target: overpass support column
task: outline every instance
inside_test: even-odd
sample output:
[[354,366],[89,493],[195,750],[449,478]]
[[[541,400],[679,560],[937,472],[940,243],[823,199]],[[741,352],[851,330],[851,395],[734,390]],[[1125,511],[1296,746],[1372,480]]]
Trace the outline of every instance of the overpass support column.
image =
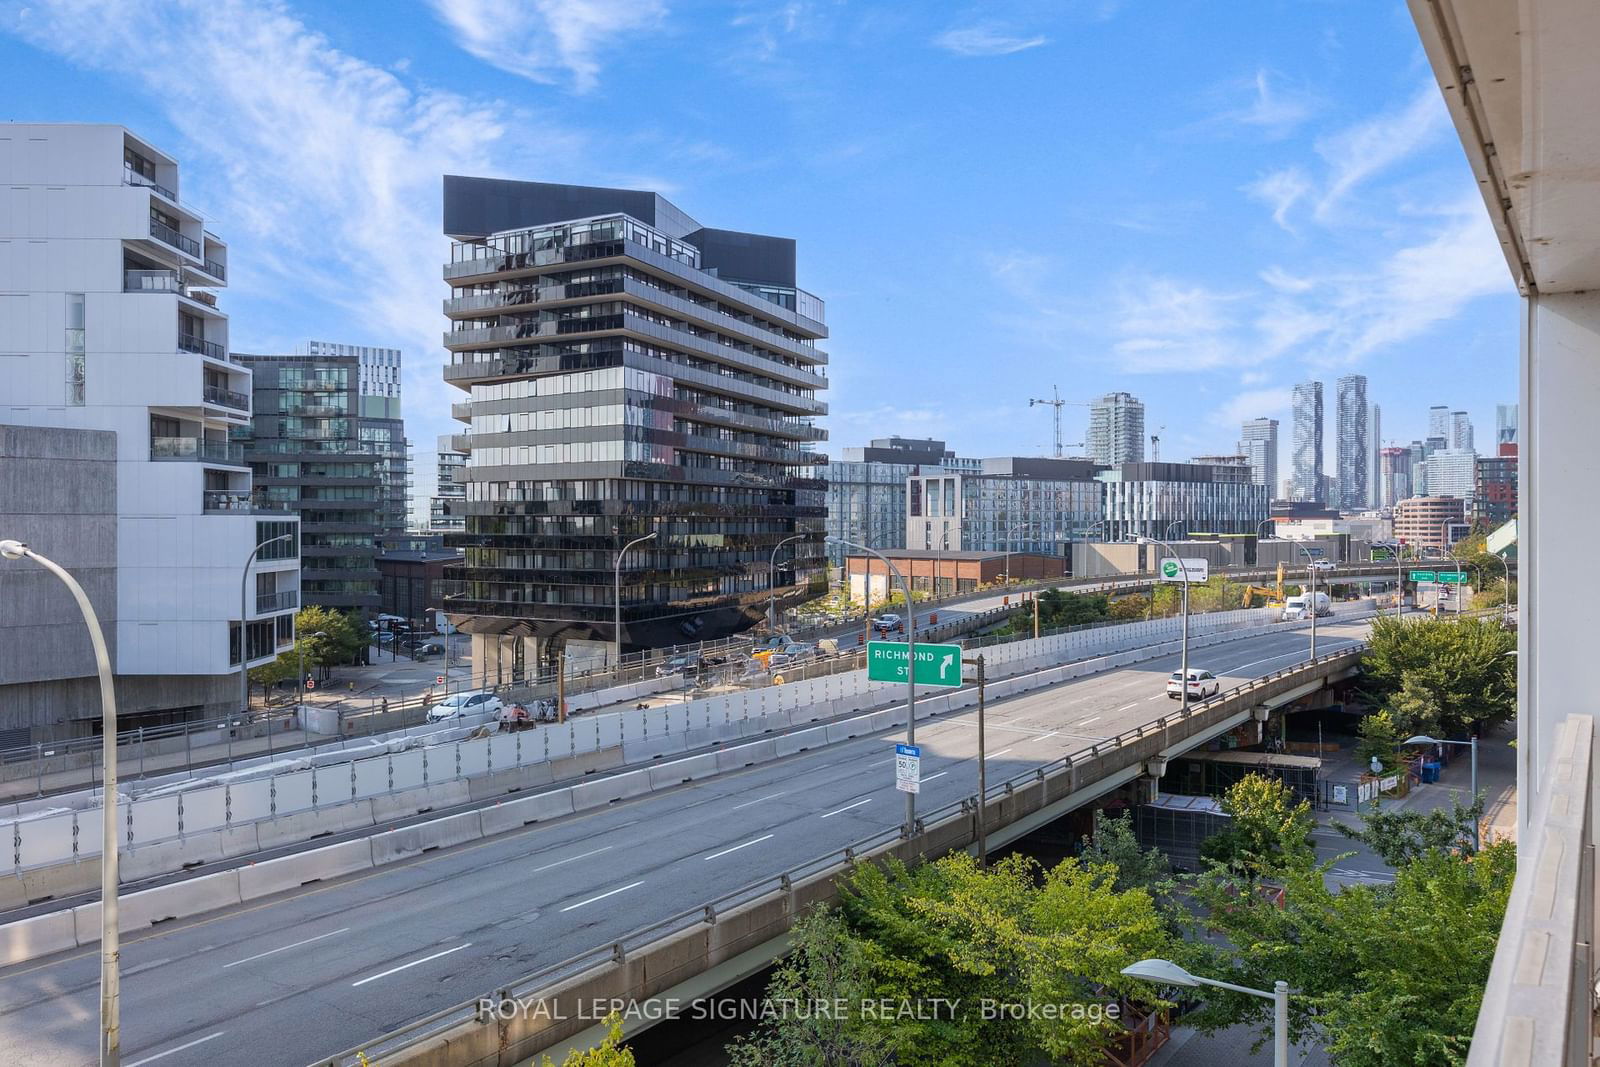
[[1593,566],[1597,492],[1600,487],[1600,439],[1594,430],[1600,405],[1600,291],[1531,295],[1523,301],[1519,434],[1518,600],[1519,829],[1524,840],[1535,793],[1542,791],[1555,767],[1549,760],[1561,719],[1572,712],[1600,716],[1600,697],[1594,685],[1594,641],[1600,619],[1600,575]]

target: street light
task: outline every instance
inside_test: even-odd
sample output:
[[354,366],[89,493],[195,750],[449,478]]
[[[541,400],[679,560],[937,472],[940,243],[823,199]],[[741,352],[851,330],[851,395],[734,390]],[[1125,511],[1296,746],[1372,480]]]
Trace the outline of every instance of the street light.
[[1187,669],[1189,597],[1189,580],[1187,566],[1168,544],[1157,539],[1141,536],[1136,543],[1161,545],[1177,562],[1183,584],[1182,603],[1180,682],[1180,713],[1187,716],[1188,706],[1189,679]]
[[[910,589],[902,575],[889,559],[874,549],[840,538],[829,536],[826,541],[868,553],[880,560],[898,583],[906,600],[907,610],[906,630],[907,638],[906,680],[907,684],[907,746],[915,745],[915,685],[914,676],[916,615]],[[905,834],[909,839],[915,832],[915,793],[907,792]]]
[[809,534],[798,534],[782,540],[774,546],[769,564],[769,624],[775,631],[777,627],[777,617],[775,607],[776,557],[777,552],[783,545],[806,539]]
[[120,1061],[120,952],[118,914],[118,867],[117,718],[113,675],[103,631],[92,605],[80,584],[63,567],[29,549],[26,544],[12,539],[0,541],[0,556],[10,561],[26,557],[46,568],[67,586],[86,622],[96,663],[102,708],[103,796],[101,873],[101,943],[100,1062],[103,1067],[115,1067]]
[[1261,533],[1262,527],[1272,524],[1276,521],[1269,518],[1258,522],[1256,534],[1258,541],[1263,540],[1276,540],[1276,537],[1268,538],[1262,538]]
[[[250,554],[244,567],[241,579],[240,666],[240,711],[242,716],[249,718],[248,676],[248,618],[246,596],[249,573],[261,549],[278,542],[294,540],[295,534],[286,534],[271,538],[256,545]],[[230,724],[229,729],[230,745],[233,728]]]
[[1186,518],[1172,521],[1168,523],[1165,532],[1164,536],[1169,539],[1171,538],[1172,530],[1174,526],[1183,526],[1186,541],[1188,537],[1187,525],[1188,521]]
[[1197,976],[1171,961],[1157,958],[1143,960],[1122,969],[1122,974],[1151,981],[1163,985],[1174,985],[1190,987],[1210,986],[1274,1001],[1274,1067],[1288,1067],[1288,984],[1282,980],[1275,982],[1274,991],[1269,992]]
[[1026,520],[1008,528],[1007,532],[1004,567],[1005,571],[1004,583],[1009,586],[1010,581],[1009,560],[1012,553],[1012,545],[1014,541],[1014,535],[1031,524]]
[[[1409,745],[1418,744],[1456,745],[1469,747],[1471,752],[1471,791],[1474,803],[1476,803],[1478,792],[1478,739],[1475,734],[1469,741],[1462,741],[1438,739],[1427,735],[1414,735],[1402,743]],[[1475,854],[1479,850],[1481,845],[1478,821],[1474,818],[1473,831],[1473,845]]]
[[627,543],[617,554],[614,570],[615,585],[614,622],[614,668],[617,672],[617,680],[621,682],[621,623],[620,600],[620,570],[622,560],[627,551],[639,544],[656,538],[658,531],[652,532]]
[[1509,571],[1509,566],[1505,552],[1500,553],[1491,553],[1501,562],[1505,572],[1505,588],[1502,600],[1502,622],[1508,616],[1511,605],[1511,585]]
[[1311,630],[1310,657],[1313,662],[1316,658],[1317,632],[1316,569],[1313,565],[1314,560],[1307,547],[1296,541],[1296,547],[1299,551],[1304,552],[1308,560],[1309,590],[1308,606],[1311,614]]

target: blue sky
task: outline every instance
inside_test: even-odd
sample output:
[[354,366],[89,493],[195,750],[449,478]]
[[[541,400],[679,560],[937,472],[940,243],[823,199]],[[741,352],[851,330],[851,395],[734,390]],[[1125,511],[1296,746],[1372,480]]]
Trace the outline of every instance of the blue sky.
[[[293,3],[31,1],[0,4],[0,95],[7,120],[122,122],[181,158],[186,188],[230,245],[232,344],[242,351],[289,350],[310,337],[404,348],[407,430],[416,445],[418,494],[431,490],[433,438],[454,429],[442,380],[439,179],[445,172],[657,189],[707,225],[795,236],[803,285],[828,301],[832,449],[895,433],[942,437],[964,455],[1045,454],[1050,414],[1026,403],[1056,386],[1071,401],[1122,388],[1143,398],[1167,459],[1232,450],[1241,417],[1280,417],[1287,470],[1289,389],[1297,379],[1332,379],[1353,369],[1369,376],[1387,440],[1421,436],[1430,403],[1469,409],[1481,449],[1493,440],[1494,404],[1516,400],[1516,296],[1403,2],[1315,0],[1221,4],[1199,0],[1008,0],[1007,4],[580,0]],[[1081,441],[1085,409],[1066,408],[1066,443]]]

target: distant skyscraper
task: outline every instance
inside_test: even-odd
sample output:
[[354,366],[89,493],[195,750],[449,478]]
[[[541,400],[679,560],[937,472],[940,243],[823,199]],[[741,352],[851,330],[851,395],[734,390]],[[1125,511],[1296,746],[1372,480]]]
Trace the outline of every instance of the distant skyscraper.
[[1127,392],[1117,392],[1105,395],[1091,404],[1087,443],[1090,456],[1100,465],[1114,466],[1129,462],[1142,462],[1144,458],[1144,404]]
[[1436,405],[1429,408],[1429,420],[1428,437],[1448,440],[1450,436],[1451,414],[1449,407],[1442,405]]
[[1321,490],[1323,474],[1323,383],[1314,381],[1297,384],[1293,391],[1293,499],[1305,501],[1322,500]]
[[1368,486],[1369,490],[1368,506],[1374,508],[1382,507],[1381,472],[1381,461],[1380,454],[1382,446],[1381,425],[1381,406],[1374,402],[1371,406],[1371,418]]
[[1246,456],[1252,471],[1252,481],[1269,487],[1269,491],[1275,492],[1278,487],[1278,419],[1256,418],[1243,423],[1237,452]]
[[1412,449],[1401,447],[1388,447],[1380,450],[1380,484],[1379,507],[1392,508],[1398,501],[1412,496]]
[[1357,510],[1368,506],[1368,467],[1370,462],[1369,427],[1370,414],[1367,401],[1367,377],[1358,373],[1337,378],[1337,438],[1336,445],[1338,506],[1345,510]]
[[1449,433],[1450,448],[1457,451],[1474,452],[1473,428],[1467,412],[1463,411],[1451,412],[1450,435]]
[[398,533],[406,529],[409,509],[410,456],[401,413],[401,382],[402,352],[397,349],[313,340],[307,344],[308,355],[317,358],[353,357],[358,361],[357,409],[351,413],[357,417],[357,437],[363,448],[384,458],[379,466],[380,488],[380,521],[383,533]]
[[1444,449],[1432,453],[1427,460],[1427,495],[1432,496],[1449,496],[1469,500],[1473,497],[1476,475],[1475,456],[1471,451],[1459,449]]
[[1496,407],[1497,429],[1496,444],[1516,443],[1518,439],[1518,404],[1501,404]]

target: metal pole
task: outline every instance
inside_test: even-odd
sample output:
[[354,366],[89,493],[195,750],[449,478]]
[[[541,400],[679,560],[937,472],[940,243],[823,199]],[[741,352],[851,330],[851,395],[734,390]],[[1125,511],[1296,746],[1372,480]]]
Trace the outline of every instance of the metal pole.
[[1397,586],[1397,594],[1396,617],[1399,618],[1403,616],[1403,569],[1402,565],[1403,547],[1397,543],[1395,547]]
[[978,698],[978,800],[977,823],[978,862],[980,867],[987,867],[986,823],[985,813],[986,797],[985,701],[985,658],[981,654],[976,658]]
[[1509,566],[1505,554],[1497,552],[1496,556],[1500,561],[1505,569],[1505,589],[1502,601],[1502,621],[1506,620],[1511,604],[1511,588],[1509,572]]
[[1288,1067],[1289,1062],[1288,1055],[1288,984],[1284,981],[1280,980],[1275,982],[1273,999],[1274,1003],[1274,1067]]
[[618,681],[621,681],[621,631],[620,594],[620,569],[622,560],[626,552],[636,545],[657,537],[657,530],[627,543],[617,554],[614,570],[615,586],[614,621],[614,660]]
[[800,534],[782,540],[775,545],[772,551],[769,566],[769,624],[775,631],[777,627],[777,617],[775,607],[775,583],[776,579],[775,564],[777,551],[784,545],[796,541],[802,540],[808,535]]
[[565,723],[567,714],[565,696],[565,688],[566,660],[567,654],[564,648],[558,653],[557,698],[557,714],[559,723]]
[[240,713],[247,716],[249,711],[248,684],[248,619],[246,593],[250,569],[262,548],[281,541],[289,541],[295,539],[293,534],[285,534],[264,541],[254,547],[245,565],[241,578],[241,587],[240,659]]
[[[1183,585],[1182,602],[1180,677],[1180,714],[1187,715],[1189,701],[1188,697],[1189,681],[1187,668],[1188,658],[1188,632],[1189,580],[1186,566],[1183,561],[1166,541],[1150,538],[1150,540],[1164,548],[1177,562]],[[1154,597],[1152,589],[1152,606]]]
[[101,625],[90,601],[79,583],[61,566],[29,549],[24,543],[9,540],[0,543],[0,556],[11,560],[25,556],[45,567],[67,586],[86,622],[96,663],[102,708],[102,750],[104,790],[102,807],[100,1061],[102,1067],[117,1067],[121,1057],[120,1026],[120,952],[118,906],[118,858],[117,713],[112,669]]
[[[1472,803],[1476,804],[1478,793],[1478,736],[1472,735],[1470,743],[1471,765],[1471,779]],[[1475,854],[1481,850],[1481,839],[1480,820],[1475,817],[1473,827],[1473,841]]]
[[1308,561],[1309,591],[1308,605],[1311,615],[1311,631],[1310,658],[1314,661],[1317,657],[1317,620],[1318,616],[1316,598],[1316,570],[1313,565],[1314,559],[1306,547],[1297,543],[1296,548],[1305,554]]

